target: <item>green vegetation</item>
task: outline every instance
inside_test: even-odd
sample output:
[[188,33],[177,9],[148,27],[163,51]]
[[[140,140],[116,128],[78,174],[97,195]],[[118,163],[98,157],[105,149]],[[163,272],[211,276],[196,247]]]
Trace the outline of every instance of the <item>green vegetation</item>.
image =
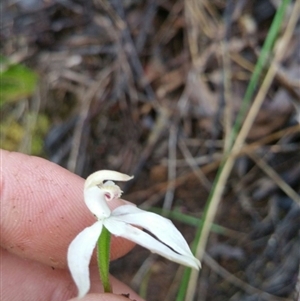
[[0,106],[1,110],[0,133],[0,138],[1,148],[12,151],[21,151],[29,154],[38,155],[42,155],[43,143],[43,138],[48,131],[49,127],[49,121],[47,116],[38,112],[38,110],[31,110],[31,99],[34,94],[35,93],[38,81],[38,75],[33,71],[22,64],[15,64],[10,62],[8,58],[0,55]]

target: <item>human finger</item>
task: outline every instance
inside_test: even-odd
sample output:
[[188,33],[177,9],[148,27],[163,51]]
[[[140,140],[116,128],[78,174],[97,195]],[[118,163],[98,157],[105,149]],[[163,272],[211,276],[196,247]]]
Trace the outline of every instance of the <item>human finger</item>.
[[[54,267],[64,267],[66,263],[66,255],[68,246],[75,236],[86,227],[96,221],[85,205],[83,199],[83,188],[84,180],[78,176],[55,164],[44,159],[13,152],[1,150],[0,154],[2,169],[0,188],[1,203],[0,222],[1,231],[0,242],[2,247],[19,256],[39,261]],[[111,259],[117,258],[125,254],[133,247],[133,243],[121,238],[112,237]],[[109,206],[113,208],[122,204],[120,200],[110,202]]]
[[[128,301],[135,300],[137,301],[137,299],[132,299],[131,296],[125,296],[113,294],[90,294],[81,299],[81,301]],[[78,301],[78,299],[74,298],[73,300],[73,298],[68,301]]]
[[[15,301],[19,300],[26,301],[52,300],[59,301],[64,301],[73,298],[77,295],[77,290],[68,271],[63,269],[55,268],[33,261],[34,260],[23,259],[5,250],[0,249],[1,265],[1,272],[3,276],[1,280],[1,301]],[[133,297],[136,301],[142,301],[142,299],[134,292],[124,284],[113,277],[111,277],[111,282],[116,298],[111,300],[120,300],[117,298],[123,294],[128,294]],[[97,268],[91,268],[91,293],[98,293],[96,294],[100,299],[98,300],[110,300],[100,296],[106,296],[103,291]]]

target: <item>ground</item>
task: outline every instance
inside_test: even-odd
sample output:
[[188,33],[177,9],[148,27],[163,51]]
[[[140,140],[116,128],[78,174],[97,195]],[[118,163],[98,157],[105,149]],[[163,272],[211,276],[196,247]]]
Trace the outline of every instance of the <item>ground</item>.
[[[299,229],[300,223],[300,151],[299,117],[300,89],[300,44],[299,27],[292,28],[293,12],[299,8],[299,1],[289,1],[274,44],[262,59],[262,69],[253,88],[249,103],[244,105],[248,86],[258,60],[262,57],[263,47],[281,1],[159,0],[138,1],[94,0],[25,0],[21,1],[5,0],[1,20],[1,54],[12,64],[21,64],[37,74],[38,82],[34,93],[25,92],[5,101],[2,107],[2,147],[40,155],[84,177],[99,169],[113,169],[135,176],[134,181],[123,187],[124,198],[147,210],[159,210],[163,207],[190,244],[198,236],[201,217],[207,218],[205,209],[213,194],[210,210],[215,211],[207,244],[203,239],[202,269],[197,281],[194,300],[224,301],[296,300],[299,279],[300,243]],[[184,269],[137,246],[129,255],[112,263],[112,273],[138,291],[149,301],[176,300]],[[223,191],[218,199],[214,190],[226,151],[231,150],[231,165],[227,163],[228,175],[216,186]],[[245,115],[237,112],[251,112],[254,120],[244,138],[233,134],[244,128]],[[265,78],[275,68],[268,89]],[[262,104],[256,99],[262,94]],[[242,123],[235,123],[238,115]]]

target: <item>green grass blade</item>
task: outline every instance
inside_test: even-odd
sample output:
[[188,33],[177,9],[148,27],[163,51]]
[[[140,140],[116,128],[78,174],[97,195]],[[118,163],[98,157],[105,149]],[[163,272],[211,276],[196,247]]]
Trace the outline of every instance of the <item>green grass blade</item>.
[[[150,208],[150,211],[167,217],[173,220],[175,220],[183,223],[184,224],[196,227],[197,226],[198,228],[200,218],[199,218],[185,214],[177,210],[167,211],[166,210],[161,208],[153,207],[154,208]],[[224,227],[217,224],[212,224],[211,227],[211,231],[218,234],[230,237],[234,237],[236,238],[242,234]]]
[[[247,111],[250,102],[254,94],[257,87],[263,71],[266,66],[274,45],[285,14],[286,9],[289,4],[292,0],[283,0],[276,13],[268,33],[266,40],[264,44],[258,60],[243,99],[242,104],[231,134],[230,145],[232,147],[234,139],[236,138],[237,134],[241,127],[241,125]],[[202,234],[203,226],[206,220],[208,210],[211,205],[211,201],[216,191],[215,188],[223,169],[226,158],[225,158],[218,171],[211,191],[209,195],[208,200],[205,207],[203,218],[199,222],[198,228],[196,233],[194,242],[193,243],[192,250],[195,251],[199,243]],[[187,291],[190,279],[191,269],[186,268],[181,283],[179,291],[177,295],[176,301],[184,301],[186,296]]]
[[237,116],[236,121],[233,128],[231,138],[231,147],[234,140],[240,128],[247,111],[250,102],[255,92],[259,82],[264,69],[270,61],[271,51],[274,45],[287,7],[291,0],[286,0],[282,1],[281,5],[278,9],[275,15],[267,36],[259,57],[254,69],[253,73],[251,77],[244,96],[241,107]]

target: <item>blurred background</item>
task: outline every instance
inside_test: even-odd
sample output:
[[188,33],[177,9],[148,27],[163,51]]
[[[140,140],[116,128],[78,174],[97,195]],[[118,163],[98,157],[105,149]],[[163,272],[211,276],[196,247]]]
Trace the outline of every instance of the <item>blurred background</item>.
[[[300,226],[300,136],[299,132],[300,58],[300,23],[293,12],[299,8],[299,1],[259,0],[255,1],[187,0],[3,0],[1,4],[0,36],[1,116],[1,148],[44,157],[83,177],[99,169],[112,169],[135,176],[134,180],[123,186],[124,198],[145,209],[165,214],[175,223],[190,244],[199,236],[218,181],[218,173],[242,126],[247,112],[254,107],[254,122],[235,154],[231,171],[221,186],[223,191],[219,202],[215,203],[215,212],[207,243],[202,246],[205,251],[201,256],[203,267],[196,283],[196,291],[186,300],[223,301],[297,300],[297,280],[299,276],[300,242],[299,230]],[[184,278],[184,268],[157,256],[150,255],[148,251],[137,246],[129,255],[112,263],[112,274],[132,287],[149,301],[184,300],[177,294]],[[264,45],[275,23],[279,29],[265,52]],[[276,67],[269,88],[265,89],[264,77],[271,69]],[[263,93],[263,103],[259,106],[253,101],[259,93]],[[248,87],[256,73],[256,83]],[[277,21],[278,11],[282,11],[282,18]]]

